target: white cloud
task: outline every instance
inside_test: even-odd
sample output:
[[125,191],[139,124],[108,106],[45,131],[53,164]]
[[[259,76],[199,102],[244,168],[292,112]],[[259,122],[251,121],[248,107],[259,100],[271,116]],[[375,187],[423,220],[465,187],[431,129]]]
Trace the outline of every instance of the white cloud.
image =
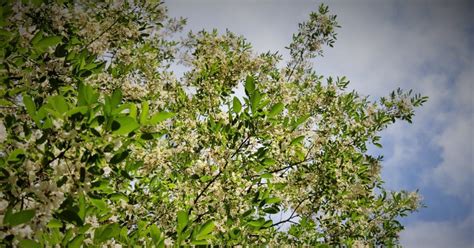
[[[418,171],[425,170],[429,173],[417,176],[425,179],[425,184],[421,184],[422,180],[416,187],[429,186],[434,182],[430,178],[432,177],[429,169],[433,168],[439,154],[434,154],[430,157],[421,156],[420,154],[427,154],[429,149],[434,150],[440,148],[436,138],[442,131],[446,130],[449,123],[447,121],[453,118],[453,114],[445,110],[447,104],[452,104],[453,93],[450,87],[450,80],[447,75],[438,73],[432,73],[416,77],[420,92],[430,97],[427,103],[422,107],[416,110],[416,114],[412,125],[404,122],[399,122],[391,126],[382,133],[383,141],[387,141],[393,147],[391,151],[385,150],[389,155],[384,163],[384,175],[386,175],[386,185],[391,189],[398,189],[406,187],[406,181],[407,173],[406,168],[411,167],[417,167],[430,165],[426,160],[432,160],[431,168],[417,168]],[[424,140],[419,139],[421,136],[425,136]],[[465,157],[469,154],[459,154]],[[428,138],[428,143],[425,142]]]
[[474,109],[472,94],[474,94],[473,89],[472,80],[474,80],[474,72],[468,67],[460,75],[455,89],[450,97],[452,100],[454,109],[445,115],[444,128],[442,132],[436,137],[436,142],[442,149],[442,163],[435,168],[425,179],[428,183],[433,182],[446,192],[459,197],[467,202],[472,203],[473,198],[474,174],[474,155],[473,142],[474,138],[473,131],[474,123],[473,119]]
[[472,143],[473,136],[472,134],[473,122],[467,118],[463,117],[459,117],[451,120],[453,123],[447,127],[439,137],[438,139],[438,143],[442,148],[443,163],[436,167],[431,176],[434,181],[444,190],[448,193],[459,196],[460,198],[468,201],[472,201],[473,180],[474,176],[473,163],[473,147]]
[[409,248],[444,248],[448,247],[465,248],[472,248],[474,244],[474,236],[471,235],[474,233],[474,216],[472,213],[464,220],[459,222],[453,221],[420,221],[408,226],[401,234],[402,246]]
[[[427,166],[426,160],[435,160],[439,154],[443,162],[434,171],[418,169],[427,174],[417,175],[420,179],[418,187],[429,187],[442,185],[441,190],[460,196],[471,192],[472,180],[472,133],[468,125],[472,126],[472,112],[467,111],[465,106],[472,106],[472,79],[472,53],[470,49],[470,41],[466,32],[470,26],[468,8],[461,2],[454,2],[448,5],[443,2],[428,2],[418,0],[408,5],[401,2],[357,2],[337,1],[331,5],[333,10],[338,12],[343,27],[340,32],[339,40],[334,49],[330,49],[316,67],[328,74],[336,75],[345,74],[352,80],[354,88],[364,94],[383,96],[396,87],[412,89],[430,97],[426,105],[417,110],[413,126],[398,122],[383,133],[383,140],[388,141],[392,150],[384,164],[387,185],[391,188],[406,188],[406,167]],[[420,157],[428,148],[440,148],[442,152],[431,157]],[[428,138],[422,141],[417,139],[423,135]]]

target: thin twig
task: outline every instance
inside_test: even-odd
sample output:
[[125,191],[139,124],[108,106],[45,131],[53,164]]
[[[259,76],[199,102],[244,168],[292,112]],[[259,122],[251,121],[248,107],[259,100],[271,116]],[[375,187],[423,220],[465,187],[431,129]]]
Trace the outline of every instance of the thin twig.
[[[84,46],[84,48],[87,48],[93,43],[106,33],[109,32],[112,27],[115,26],[122,17],[123,16],[118,16],[110,26],[105,29],[96,37]],[[130,12],[132,13],[138,8],[136,7]]]
[[0,106],[0,109],[18,109],[21,107],[15,106]]
[[238,153],[245,143],[249,140],[250,136],[249,134],[246,139],[245,138],[236,150],[231,156],[230,158],[226,160],[226,162],[223,167],[216,176],[213,177],[211,181],[210,180],[201,192],[200,192],[194,200],[193,203],[193,205],[188,211],[188,215],[190,214],[193,208],[197,203],[202,196],[206,191],[217,179],[223,172],[227,166],[230,160]]
[[291,222],[291,220],[297,217],[299,217],[299,215],[295,215],[295,214],[297,210],[301,205],[303,202],[309,199],[309,197],[308,197],[299,202],[297,206],[294,208],[289,218],[286,219],[282,221],[280,221],[269,226],[264,228],[264,229],[273,227],[287,222]]
[[[311,151],[314,147],[315,146],[314,143],[313,143],[306,154],[304,159],[300,161],[292,163],[287,166],[270,171],[267,173],[276,173],[285,170],[287,170],[293,167],[298,165],[312,160],[314,158],[309,158],[310,153]],[[257,177],[257,174],[256,176],[253,177]],[[286,171],[283,173],[284,174]]]
[[304,48],[303,48],[300,53],[300,55],[298,59],[295,63],[293,67],[288,76],[286,81],[290,81],[289,80],[293,74],[297,66],[303,61],[303,57],[305,50]]
[[308,161],[310,160],[304,160],[300,161],[297,162],[293,163],[292,163],[287,166],[277,169],[267,172],[269,173],[276,173],[281,171],[286,170],[303,163]]

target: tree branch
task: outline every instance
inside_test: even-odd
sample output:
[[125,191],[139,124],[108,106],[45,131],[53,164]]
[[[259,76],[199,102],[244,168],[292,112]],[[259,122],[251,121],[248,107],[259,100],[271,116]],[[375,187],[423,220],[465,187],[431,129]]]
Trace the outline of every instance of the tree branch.
[[223,167],[216,176],[213,177],[211,181],[208,182],[204,188],[196,197],[193,202],[193,206],[188,210],[188,215],[190,214],[193,208],[206,191],[217,179],[223,172],[226,168],[230,160],[238,153],[245,143],[249,140],[250,136],[250,135],[245,138],[236,150],[230,157],[230,158],[226,160],[226,162]]
[[292,222],[292,218],[293,219],[300,216],[295,214],[297,210],[302,204],[305,201],[309,199],[309,197],[308,197],[299,202],[298,204],[293,210],[289,218],[286,219],[273,224],[263,229],[269,228],[280,225],[281,224],[288,222]]
[[309,157],[311,151],[314,147],[315,146],[314,143],[313,143],[306,154],[304,159],[300,161],[292,163],[287,166],[277,169],[267,172],[270,173],[276,173],[285,170],[287,170],[293,167],[298,165],[309,161],[313,159]]
[[306,160],[304,160],[290,164],[290,165],[277,169],[267,172],[269,173],[276,173],[281,171],[286,170],[298,165],[306,162],[310,160],[304,159]]
[[18,109],[21,107],[15,106],[0,106],[0,109]]
[[303,61],[303,57],[305,50],[306,49],[302,49],[300,53],[300,55],[297,61],[295,61],[295,63],[288,76],[287,75],[287,80],[285,81],[289,81],[289,80],[293,74],[297,66]]
[[[109,32],[112,27],[115,26],[122,17],[121,15],[114,20],[114,22],[105,29],[96,37],[86,44],[83,48],[87,48],[93,43],[101,37],[106,33]],[[138,8],[136,7],[130,12],[132,13]]]

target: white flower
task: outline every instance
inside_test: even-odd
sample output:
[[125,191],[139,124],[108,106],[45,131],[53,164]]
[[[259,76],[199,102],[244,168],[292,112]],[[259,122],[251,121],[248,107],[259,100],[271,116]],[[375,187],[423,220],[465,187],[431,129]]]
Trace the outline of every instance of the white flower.
[[103,168],[104,172],[104,176],[107,177],[109,177],[112,170],[110,167],[107,166]]
[[352,247],[355,248],[363,248],[370,247],[363,242],[364,241],[357,240],[354,242]]
[[118,222],[118,220],[119,220],[117,215],[114,215],[110,217],[109,220],[113,222]]
[[24,225],[23,227],[19,226],[14,227],[11,229],[11,233],[16,236],[18,235],[19,236],[24,238],[29,237],[33,234],[33,231],[29,225]]
[[90,224],[91,224],[92,227],[97,228],[100,226],[99,224],[96,216],[87,216],[85,220],[85,223]]
[[0,202],[0,212],[4,212],[8,206],[9,203],[7,203],[9,202],[3,199],[1,199]]
[[5,127],[3,123],[3,121],[1,121],[0,124],[0,142],[4,142],[6,139],[7,134],[6,131]]
[[171,247],[173,244],[173,240],[169,238],[166,238],[164,242],[165,246],[167,247]]

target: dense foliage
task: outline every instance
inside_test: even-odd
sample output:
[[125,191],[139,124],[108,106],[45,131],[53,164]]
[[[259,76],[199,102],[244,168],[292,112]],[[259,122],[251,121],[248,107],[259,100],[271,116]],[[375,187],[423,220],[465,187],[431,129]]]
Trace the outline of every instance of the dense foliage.
[[[419,207],[418,195],[413,192],[387,192],[380,177],[381,159],[367,154],[367,145],[379,145],[379,132],[398,119],[412,121],[413,107],[421,105],[427,98],[399,90],[375,102],[346,89],[349,82],[346,78],[324,78],[313,71],[310,61],[322,53],[322,46],[332,46],[336,38],[337,22],[325,6],[320,6],[299,28],[288,47],[291,58],[282,69],[282,58],[276,53],[255,54],[246,40],[230,32],[223,33],[200,31],[179,39],[178,35],[186,20],[168,17],[163,3],[156,1],[126,1],[60,0],[47,3],[33,1],[2,1],[0,16],[0,128],[0,235],[2,246],[39,247],[43,246],[94,247],[197,245],[267,245],[272,246],[308,244],[312,246],[343,245],[354,247],[397,244],[398,233],[404,227],[396,220]],[[188,69],[179,79],[172,71],[179,62]]]

